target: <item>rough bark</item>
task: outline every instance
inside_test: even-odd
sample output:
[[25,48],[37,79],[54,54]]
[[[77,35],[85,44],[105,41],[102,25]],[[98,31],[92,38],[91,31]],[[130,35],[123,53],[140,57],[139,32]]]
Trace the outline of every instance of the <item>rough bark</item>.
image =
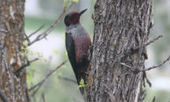
[[21,53],[24,53],[23,48],[24,34],[25,34],[24,29],[24,6],[25,0],[0,0],[0,89],[3,94],[7,97],[8,102],[27,102],[26,91],[26,72],[24,69],[20,74],[16,75],[15,71],[19,68],[26,63],[26,58],[23,57]]
[[139,102],[143,101],[143,95],[144,73],[138,71],[145,68],[144,62],[145,62],[147,56],[146,54],[145,47],[142,46],[147,42],[150,31],[151,25],[151,13],[152,5],[151,0],[97,0],[95,6],[94,21],[95,27],[94,31],[93,50],[91,58],[90,71],[89,69],[90,76],[92,76],[93,81],[91,86],[89,86],[87,93],[88,98],[87,99],[88,102]]

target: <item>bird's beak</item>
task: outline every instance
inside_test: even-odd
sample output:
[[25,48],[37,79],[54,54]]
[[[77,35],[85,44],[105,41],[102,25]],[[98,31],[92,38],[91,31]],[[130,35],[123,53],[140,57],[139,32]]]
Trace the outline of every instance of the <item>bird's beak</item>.
[[83,10],[79,13],[80,17],[87,9],[83,9],[85,10]]

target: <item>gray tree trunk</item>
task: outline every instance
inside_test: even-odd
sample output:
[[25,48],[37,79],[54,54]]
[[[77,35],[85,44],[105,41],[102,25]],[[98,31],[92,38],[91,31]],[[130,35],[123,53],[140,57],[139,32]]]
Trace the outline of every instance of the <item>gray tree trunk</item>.
[[142,90],[144,82],[144,73],[138,71],[145,68],[144,63],[147,57],[144,45],[147,42],[150,31],[151,25],[151,14],[152,4],[151,0],[97,0],[95,6],[94,21],[95,27],[94,31],[93,50],[91,58],[90,68],[89,72],[91,77],[93,81],[89,87],[87,93],[88,98],[87,99],[88,102],[139,102],[143,101],[144,97],[143,90]]
[[[26,61],[24,57],[21,53],[24,53],[23,48],[23,42],[25,38],[24,35],[25,34],[24,29],[24,6],[25,0],[0,0],[0,90],[3,95],[7,97],[8,102],[27,102],[26,87],[26,72],[24,69],[21,73],[17,74],[15,73],[17,69],[21,68],[20,67],[26,63]],[[0,100],[1,102],[1,98]]]

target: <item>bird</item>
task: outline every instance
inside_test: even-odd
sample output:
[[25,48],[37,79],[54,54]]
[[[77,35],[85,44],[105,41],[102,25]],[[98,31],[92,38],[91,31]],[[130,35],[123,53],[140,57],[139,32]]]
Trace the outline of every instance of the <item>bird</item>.
[[[91,41],[90,37],[88,33],[82,25],[81,26],[80,19],[81,15],[88,9],[85,9],[80,12],[76,11],[74,11],[72,12],[67,14],[64,19],[64,21],[66,28],[65,38],[66,38],[65,42],[67,54],[68,54],[68,58],[70,62],[74,72],[75,76],[77,80],[77,84],[79,85],[81,84],[80,82],[83,78],[83,80],[86,84],[87,80],[87,71],[89,63],[88,56],[88,50],[91,45]],[[81,88],[80,87],[80,92],[83,93],[83,89]]]

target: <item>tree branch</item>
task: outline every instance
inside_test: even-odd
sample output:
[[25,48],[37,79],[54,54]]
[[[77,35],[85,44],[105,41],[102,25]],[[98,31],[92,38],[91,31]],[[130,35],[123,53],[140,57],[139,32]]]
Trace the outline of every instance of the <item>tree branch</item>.
[[158,40],[163,37],[163,35],[159,35],[159,36],[151,40],[145,44],[144,45],[143,47],[145,47]]
[[45,25],[41,25],[38,29],[29,35],[28,38],[32,37],[32,36],[38,32],[43,28],[44,28]]
[[148,71],[156,68],[160,67],[170,60],[170,56],[168,56],[168,58],[158,65],[153,66],[142,70],[135,69],[131,66],[128,65],[124,63],[119,63],[122,65],[128,68],[132,71],[136,73],[137,71],[137,73],[142,72]]
[[73,6],[74,2],[73,2],[69,5],[71,6],[69,6],[63,10],[63,12],[61,14],[53,24],[46,30],[42,33],[37,36],[32,42],[28,43],[28,47],[29,46],[35,43],[36,42],[37,42],[47,37],[48,34],[53,30],[54,30],[54,29],[59,22],[60,20],[61,22],[61,20],[65,15],[68,10]]
[[152,102],[155,102],[156,98],[154,95],[154,99],[153,97]]
[[120,64],[129,68],[133,68],[132,67],[124,63],[120,63]]
[[49,73],[43,78],[45,79],[43,79],[39,82],[30,88],[29,91],[31,91],[35,89],[36,89],[32,94],[33,97],[38,91],[45,81],[58,69],[66,63],[66,61],[65,61],[63,62],[58,66],[54,69],[49,71]]
[[21,71],[32,63],[38,60],[38,58],[35,58],[35,59],[28,61],[26,62],[28,63],[26,63],[16,70],[14,73],[18,76]]
[[45,94],[44,91],[41,95],[42,99],[43,102],[46,102],[45,98]]
[[142,72],[143,70],[143,72],[146,71],[147,71],[160,67],[170,60],[170,55],[168,58],[158,65],[153,66],[142,70],[139,70]]
[[144,85],[145,88],[145,79],[146,81],[150,88],[151,86],[152,88],[152,84],[148,78],[146,72],[143,72]]
[[126,51],[125,56],[130,54],[131,55],[132,55],[138,52],[141,47],[146,47],[152,43],[153,43],[164,36],[160,35],[159,36],[149,41],[141,46],[138,46],[134,48],[131,48],[127,53]]
[[63,80],[71,82],[76,84],[78,83],[74,80],[66,77],[63,77],[59,76],[58,78]]

